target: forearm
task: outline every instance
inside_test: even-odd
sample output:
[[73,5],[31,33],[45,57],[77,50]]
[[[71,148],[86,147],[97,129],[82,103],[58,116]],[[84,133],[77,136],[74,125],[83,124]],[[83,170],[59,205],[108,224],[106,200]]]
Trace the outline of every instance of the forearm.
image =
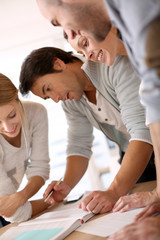
[[39,189],[43,186],[44,182],[43,178],[39,176],[36,176],[32,177],[29,179],[27,184],[24,189],[16,193],[19,194],[21,197],[21,202],[22,200],[21,204],[23,204],[30,198],[35,194],[37,193]]
[[36,215],[37,214],[38,214],[48,208],[50,205],[45,202],[44,203],[44,199],[40,199],[31,201],[30,202],[32,206],[32,217]]
[[148,163],[150,159],[153,149],[151,145],[147,143],[139,141],[131,141],[130,143],[123,159],[121,167],[110,186],[109,189],[110,190],[114,191],[117,196],[118,197],[122,196],[128,193],[135,184],[139,178],[142,174]]
[[88,166],[88,161],[90,161],[86,158],[81,156],[71,156],[67,158],[67,162],[66,169],[64,177],[64,182],[68,184],[71,188],[72,189],[80,180],[86,171]]
[[160,170],[159,172],[160,166],[160,122],[155,122],[157,123],[153,123],[149,125],[151,136],[153,144],[154,151],[155,155],[155,161],[157,177],[157,190],[160,197]]

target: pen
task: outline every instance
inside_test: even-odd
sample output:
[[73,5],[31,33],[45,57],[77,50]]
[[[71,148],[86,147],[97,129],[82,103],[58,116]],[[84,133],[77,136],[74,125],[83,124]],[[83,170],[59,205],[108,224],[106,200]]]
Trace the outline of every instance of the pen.
[[[45,202],[48,200],[54,191],[54,189],[52,189],[44,201]],[[62,176],[57,182],[55,185],[55,186],[59,185],[62,179]]]

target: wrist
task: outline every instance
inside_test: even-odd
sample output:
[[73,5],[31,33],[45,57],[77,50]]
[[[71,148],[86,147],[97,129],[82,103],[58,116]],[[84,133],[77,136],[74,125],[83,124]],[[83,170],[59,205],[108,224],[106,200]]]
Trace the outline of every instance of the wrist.
[[21,204],[22,205],[28,200],[27,195],[25,191],[26,190],[22,190],[16,193],[16,194],[19,200],[19,201]]
[[128,193],[124,187],[123,186],[125,185],[118,183],[118,182],[115,178],[114,180],[111,184],[108,189],[109,192],[113,192],[111,193],[115,195],[114,196],[118,199],[122,196]]

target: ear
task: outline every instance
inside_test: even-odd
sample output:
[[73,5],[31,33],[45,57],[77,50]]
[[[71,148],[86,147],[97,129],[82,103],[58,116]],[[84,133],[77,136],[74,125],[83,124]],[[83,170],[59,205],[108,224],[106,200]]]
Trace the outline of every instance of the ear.
[[64,70],[66,67],[66,65],[61,59],[57,58],[56,59],[53,63],[53,66],[54,70],[59,70],[57,71]]

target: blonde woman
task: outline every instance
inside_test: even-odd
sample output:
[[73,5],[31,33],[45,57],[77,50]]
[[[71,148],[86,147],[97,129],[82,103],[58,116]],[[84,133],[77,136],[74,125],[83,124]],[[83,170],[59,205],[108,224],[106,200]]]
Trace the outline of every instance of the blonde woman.
[[[33,201],[28,201],[32,196],[37,193],[39,189],[43,186],[46,180],[49,176],[49,166],[48,143],[48,122],[46,110],[41,104],[32,102],[20,101],[18,97],[18,91],[12,82],[4,75],[0,73],[0,205],[1,227],[5,225],[9,222],[20,222],[29,219],[30,217],[47,208],[49,205],[41,199]],[[18,191],[21,182],[25,174],[28,180],[27,184],[22,190]]]

